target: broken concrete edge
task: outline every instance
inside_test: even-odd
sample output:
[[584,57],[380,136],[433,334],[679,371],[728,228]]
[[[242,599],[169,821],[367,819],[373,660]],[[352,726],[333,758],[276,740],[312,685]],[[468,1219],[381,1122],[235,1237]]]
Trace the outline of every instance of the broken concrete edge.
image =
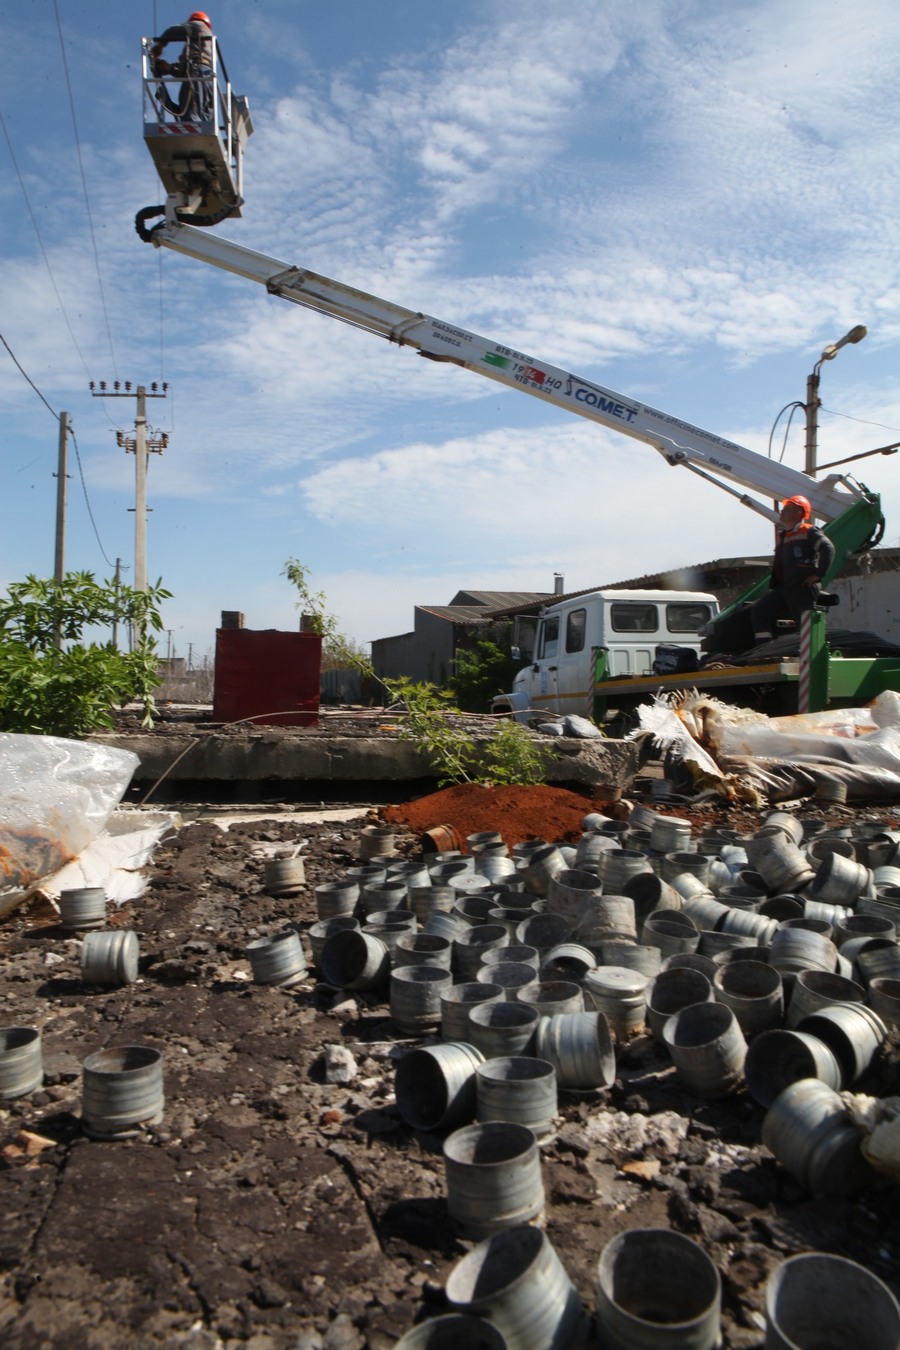
[[[352,782],[399,782],[435,778],[427,760],[408,742],[388,738],[316,736],[262,733],[239,737],[210,735],[157,737],[151,734],[127,734],[101,733],[90,738],[104,745],[133,751],[141,760],[133,778],[134,783],[219,781]],[[575,783],[592,787],[603,783],[623,788],[631,785],[639,764],[639,751],[634,742],[611,740],[582,740],[557,738],[553,741],[544,781],[551,784]]]

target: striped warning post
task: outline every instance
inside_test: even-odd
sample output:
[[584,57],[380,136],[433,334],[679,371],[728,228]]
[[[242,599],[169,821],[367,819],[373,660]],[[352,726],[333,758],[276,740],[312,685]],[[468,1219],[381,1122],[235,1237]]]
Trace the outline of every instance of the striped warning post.
[[798,696],[798,713],[806,713],[810,711],[811,640],[812,636],[812,611],[806,611],[802,616],[800,634]]

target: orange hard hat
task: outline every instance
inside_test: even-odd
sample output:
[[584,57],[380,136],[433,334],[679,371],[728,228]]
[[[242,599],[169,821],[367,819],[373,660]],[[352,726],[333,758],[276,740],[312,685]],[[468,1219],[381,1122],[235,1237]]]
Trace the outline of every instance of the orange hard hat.
[[811,506],[809,500],[805,497],[801,495],[795,495],[784,500],[782,504],[782,510],[786,507],[790,505],[796,506],[802,511],[804,520],[808,520],[811,514]]
[[204,23],[211,28],[211,22],[208,15],[202,11],[194,11],[189,17],[188,22],[199,21]]

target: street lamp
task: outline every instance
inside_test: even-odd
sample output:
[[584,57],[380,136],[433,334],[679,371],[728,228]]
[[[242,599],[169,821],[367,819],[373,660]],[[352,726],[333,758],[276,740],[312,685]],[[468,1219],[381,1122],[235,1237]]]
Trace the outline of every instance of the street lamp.
[[843,346],[860,342],[867,334],[867,329],[863,324],[858,324],[836,342],[826,346],[808,379],[805,407],[806,423],[805,463],[804,472],[811,477],[815,477],[817,466],[817,415],[820,404],[819,392],[821,364],[834,358]]

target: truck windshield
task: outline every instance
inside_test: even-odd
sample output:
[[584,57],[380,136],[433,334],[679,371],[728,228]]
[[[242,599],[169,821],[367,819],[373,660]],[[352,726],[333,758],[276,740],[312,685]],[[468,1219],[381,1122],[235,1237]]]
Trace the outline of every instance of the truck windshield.
[[672,633],[697,633],[711,618],[711,608],[709,604],[694,602],[680,602],[666,605],[666,616],[668,631]]

